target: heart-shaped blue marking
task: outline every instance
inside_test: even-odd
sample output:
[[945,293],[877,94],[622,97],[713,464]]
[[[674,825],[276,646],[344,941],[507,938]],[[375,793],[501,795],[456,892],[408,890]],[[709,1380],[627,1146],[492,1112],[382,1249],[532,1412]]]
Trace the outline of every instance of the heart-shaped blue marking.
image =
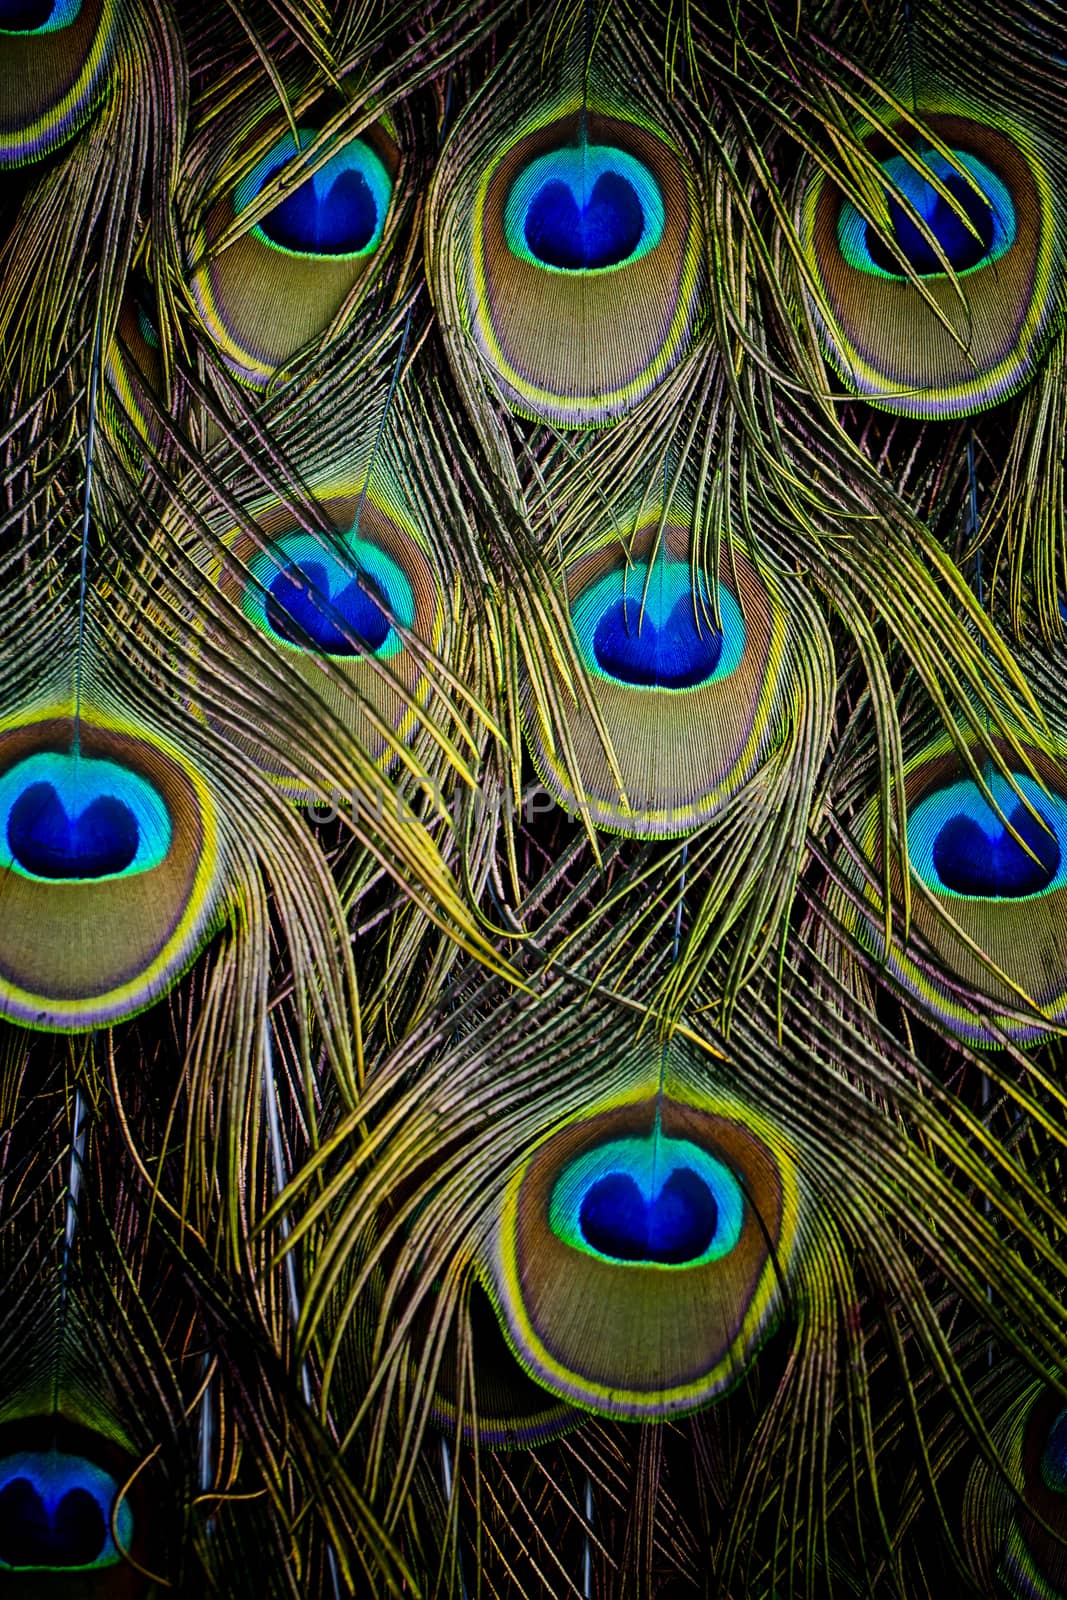
[[7,828],[8,844],[13,858],[28,872],[45,879],[94,879],[124,871],[136,859],[140,838],[137,820],[129,806],[115,796],[99,795],[72,818],[52,782],[42,781],[30,784],[10,807]]
[[103,1508],[87,1488],[75,1487],[67,1491],[50,1511],[36,1486],[27,1477],[15,1477],[0,1490],[0,1560],[13,1567],[62,1568],[91,1566],[102,1553],[108,1541],[108,1527]]
[[0,0],[0,32],[18,35],[55,33],[70,26],[77,18],[81,10],[82,0]]
[[685,595],[677,601],[659,628],[638,600],[624,595],[607,608],[597,624],[593,639],[594,658],[603,671],[620,681],[645,687],[682,688],[694,687],[712,677],[722,654],[723,636],[705,619],[699,632],[691,596]]
[[[893,156],[882,163],[882,171],[930,230],[955,273],[964,273],[999,259],[1017,238],[1017,218],[1011,195],[1003,180],[990,167],[965,150],[953,150],[951,162],[932,150],[922,155],[922,168],[917,170],[905,156]],[[838,213],[837,237],[844,259],[856,270],[901,280],[907,277],[902,261],[885,246],[875,230],[849,200],[843,200]],[[920,277],[945,274],[946,268],[894,192],[885,191],[889,225],[906,260]],[[944,187],[961,209],[963,216],[933,187],[932,177]]]
[[354,254],[366,248],[375,234],[378,223],[378,211],[370,186],[362,173],[353,169],[339,173],[327,189],[308,179],[263,218],[260,224],[261,231],[275,243],[295,253],[322,255]]
[[616,146],[581,143],[552,150],[538,156],[520,171],[510,189],[504,208],[504,231],[508,246],[517,257],[547,270],[567,273],[608,271],[641,258],[660,243],[666,222],[664,198],[652,171],[634,155]]
[[[911,204],[926,223],[955,271],[962,272],[979,264],[989,253],[994,240],[995,222],[992,208],[959,174],[948,171],[940,180],[962,209],[979,236],[969,231],[959,216],[927,181],[919,179],[908,195]],[[930,244],[896,199],[888,197],[888,213],[895,237],[910,265],[920,275],[941,273],[945,270]],[[904,277],[899,260],[892,255],[872,228],[867,227],[867,246],[872,260],[889,275]]]
[[[370,143],[357,139],[335,148],[327,160],[261,218],[252,231],[271,245],[287,253],[308,257],[348,257],[369,255],[381,242],[392,195],[392,180],[381,158]],[[297,155],[297,147],[288,133],[251,170],[234,189],[233,208],[238,216]],[[319,136],[311,129],[299,129],[299,151],[306,151]]]
[[0,29],[7,32],[18,33],[31,33],[44,28],[51,18],[54,8],[53,0],[0,0]]
[[649,1134],[624,1137],[591,1147],[561,1168],[549,1201],[549,1225],[556,1236],[575,1249],[611,1260],[640,1262],[666,1271],[723,1259],[736,1247],[744,1224],[744,1200],[740,1184],[728,1167],[708,1150],[688,1140],[675,1138],[655,1129]]
[[958,814],[947,819],[935,837],[932,853],[934,867],[943,885],[957,893],[992,898],[1015,898],[1040,892],[1053,880],[1060,866],[1061,853],[1057,838],[1044,829],[1027,809],[1017,803],[1008,816],[1012,827],[1038,859],[1032,859],[990,813],[990,832],[971,816]]
[[0,1459],[0,1565],[60,1569],[115,1566],[121,1558],[120,1549],[129,1549],[134,1537],[133,1513],[112,1475],[88,1458],[53,1450],[20,1452]]
[[677,1265],[697,1259],[706,1252],[714,1239],[718,1220],[716,1202],[707,1183],[688,1167],[675,1167],[654,1197],[646,1196],[630,1173],[611,1171],[592,1183],[582,1199],[579,1215],[580,1228],[587,1243],[601,1255],[623,1260]]
[[[301,564],[291,563],[270,582],[265,608],[268,624],[279,637],[301,646],[309,636],[323,653],[352,657],[379,650],[388,638],[391,624],[380,606],[386,603],[379,586],[366,573],[344,586],[336,595],[331,595],[328,569],[324,563],[308,560]],[[338,624],[342,623],[355,638],[348,637]]]
[[641,203],[632,185],[617,172],[605,171],[597,178],[583,206],[567,182],[555,178],[545,183],[532,198],[525,220],[525,239],[533,256],[547,265],[573,271],[594,269],[617,265],[629,259],[637,249],[644,231],[645,219]]

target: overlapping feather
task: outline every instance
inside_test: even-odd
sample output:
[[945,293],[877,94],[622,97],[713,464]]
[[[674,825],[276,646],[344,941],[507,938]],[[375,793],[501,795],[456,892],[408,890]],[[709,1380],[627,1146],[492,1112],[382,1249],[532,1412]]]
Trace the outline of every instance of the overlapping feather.
[[[1067,38],[1052,8],[792,6],[299,6],[122,6],[104,77],[4,197],[0,713],[0,1013],[0,1592],[47,1592],[45,1544],[71,1576],[62,1486],[108,1484],[110,1536],[127,1593],[311,1594],[1008,1595],[1058,1593],[1056,1486],[1040,1476],[1064,1399],[1063,961],[1052,856],[1062,752],[1062,88]],[[805,195],[838,186],[891,263],[911,223],[933,258],[970,213],[946,114],[998,130],[1039,168],[1038,305],[1010,381],[901,410],[858,380],[805,223]],[[321,292],[291,228],[321,219],[343,150],[377,151],[375,226]],[[120,861],[131,823],[155,838],[143,781],[198,864],[161,934],[145,908],[156,857]],[[1018,287],[1004,252],[986,266],[895,275],[960,353],[973,274]],[[947,145],[931,168],[950,222],[877,141]],[[152,947],[116,975],[115,911],[125,874],[144,891],[129,928]],[[502,319],[534,280],[532,377]],[[1001,865],[944,869],[939,838],[967,857],[977,824]],[[946,943],[930,900],[989,901]],[[11,1544],[2,1519],[14,1479],[38,1531]]]

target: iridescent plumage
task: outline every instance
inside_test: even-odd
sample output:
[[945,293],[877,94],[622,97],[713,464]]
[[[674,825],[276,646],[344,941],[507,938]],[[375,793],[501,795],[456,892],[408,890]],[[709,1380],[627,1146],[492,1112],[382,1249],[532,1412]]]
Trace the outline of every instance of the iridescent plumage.
[[1057,7],[744,0],[734,7],[508,0],[368,7],[359,0],[0,0],[0,1077],[0,1596],[53,1599],[619,1596],[745,1600],[1067,1600],[1067,1092],[1067,525],[1064,512],[1067,22]]

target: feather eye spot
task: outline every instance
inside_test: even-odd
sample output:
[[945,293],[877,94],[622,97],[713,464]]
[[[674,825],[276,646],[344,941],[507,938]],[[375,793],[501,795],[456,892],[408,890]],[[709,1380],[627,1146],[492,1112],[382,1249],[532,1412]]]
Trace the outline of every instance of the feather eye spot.
[[[253,232],[276,248],[294,256],[361,257],[371,255],[381,241],[392,193],[392,181],[381,158],[369,144],[358,138],[344,145],[322,166],[284,198],[255,225]],[[291,135],[284,136],[238,185],[234,195],[234,213],[239,216],[265,188],[299,154]],[[305,151],[317,137],[312,129],[299,129],[299,151]]]
[[103,1547],[107,1532],[100,1505],[87,1490],[77,1487],[67,1491],[53,1509],[46,1505],[37,1488],[27,1477],[12,1479],[0,1492],[0,1558],[10,1566],[29,1567],[52,1566],[84,1566],[92,1563]]
[[82,713],[76,736],[73,719],[61,713],[16,723],[0,732],[0,1014],[12,1021],[55,1031],[78,1031],[127,1018],[144,1009],[173,985],[224,915],[224,868],[214,799],[201,772],[177,747],[156,734],[117,723],[96,710]]
[[1051,805],[1038,786],[1021,774],[1014,775],[1038,815],[1020,802],[1009,784],[997,774],[990,777],[989,786],[1015,838],[972,780],[955,783],[926,795],[910,813],[908,829],[909,855],[922,880],[956,895],[988,899],[1019,899],[1043,893],[1062,881],[1063,850],[1060,839],[1067,843],[1067,814],[1062,806]]
[[581,1233],[593,1250],[609,1259],[641,1261],[662,1265],[687,1264],[703,1255],[714,1236],[717,1216],[713,1197],[702,1179],[687,1169],[675,1169],[654,1196],[644,1195],[636,1181],[627,1173],[613,1172],[595,1181],[583,1198],[580,1215]]
[[46,878],[96,878],[123,872],[136,858],[139,841],[136,819],[128,806],[114,796],[100,795],[71,818],[53,784],[37,783],[24,790],[11,809],[8,820],[8,843],[15,861],[31,875]]
[[473,357],[482,376],[489,372],[507,405],[519,414],[563,428],[604,427],[629,412],[686,356],[698,318],[705,278],[703,224],[695,174],[665,130],[587,107],[534,119],[503,149],[484,121],[485,106],[470,113],[485,135],[468,147],[459,124],[436,174],[428,211],[428,262],[432,289],[456,363],[465,369]]
[[658,1266],[688,1266],[718,1258],[734,1247],[740,1235],[743,1207],[740,1187],[728,1168],[689,1141],[671,1139],[655,1130],[650,1138],[611,1141],[586,1153],[563,1171],[553,1192],[549,1215],[552,1231],[565,1242],[608,1260]]
[[567,809],[580,812],[597,826],[652,838],[688,834],[719,813],[765,763],[766,752],[792,712],[797,673],[782,584],[777,575],[760,572],[736,549],[717,586],[692,561],[690,531],[681,521],[664,524],[654,515],[635,530],[625,553],[616,536],[606,537],[567,565],[562,580],[577,658],[587,675],[588,704],[565,710],[575,760],[570,764],[546,736],[529,688],[524,706],[532,756],[541,776]]
[[318,344],[340,319],[348,320],[379,281],[404,165],[389,124],[384,122],[365,129],[360,138],[326,137],[308,126],[283,134],[257,126],[249,133],[250,145],[232,154],[234,176],[218,175],[218,197],[207,205],[191,239],[190,290],[204,324],[237,377],[257,389],[266,386],[294,358]]
[[1031,1397],[1010,1426],[1005,1442],[1005,1466],[1021,1491],[1006,1498],[998,1482],[991,1482],[984,1462],[972,1474],[970,1496],[995,1526],[1000,1521],[1003,1531],[996,1590],[1016,1600],[1062,1600],[1067,1591],[1067,1553],[1064,1538],[1067,1528],[1067,1411],[1061,1394],[1046,1386]]
[[565,272],[597,272],[613,269],[639,258],[660,243],[665,217],[662,194],[653,175],[643,163],[617,147],[583,144],[537,157],[518,175],[505,205],[505,235],[512,254],[550,269]]
[[1045,890],[1057,872],[1061,857],[1058,844],[1021,805],[1013,810],[1008,819],[1022,843],[1001,826],[990,832],[970,816],[957,814],[942,826],[933,845],[934,864],[942,884],[955,892],[995,898],[1018,898]]
[[149,870],[163,860],[171,843],[172,827],[164,799],[143,777],[112,762],[50,752],[29,757],[0,776],[0,818],[6,848],[0,846],[0,864],[41,880],[92,880]]
[[871,127],[863,137],[886,208],[880,225],[822,170],[814,175],[800,203],[799,232],[813,281],[806,293],[825,354],[849,391],[890,412],[926,419],[970,416],[1009,397],[1030,380],[1060,319],[1066,217],[1057,180],[1040,145],[1022,128],[1006,130],[961,114],[931,111],[924,116],[932,140],[919,144],[910,128]]
[[[1067,779],[1059,757],[1031,746],[1027,753],[1034,774],[985,768],[982,789],[944,739],[915,755],[905,774],[907,866],[920,893],[912,898],[911,928],[885,942],[882,902],[874,880],[883,869],[885,846],[878,801],[870,801],[861,829],[861,849],[874,874],[864,891],[869,907],[856,922],[851,911],[845,913],[861,939],[909,990],[930,1007],[953,1034],[981,1047],[998,1044],[1006,1036],[1023,1044],[1042,1038],[1067,1015],[1067,943],[1064,907],[1067,896]],[[906,889],[896,851],[889,856],[890,897],[899,905]],[[1015,753],[1004,746],[1001,757],[1010,762]]]
[[535,1379],[566,1401],[606,1415],[634,1418],[664,1416],[702,1406],[733,1383],[776,1318],[796,1239],[799,1199],[793,1162],[755,1113],[736,1107],[701,1108],[676,1097],[653,1095],[603,1105],[555,1127],[516,1168],[507,1186],[483,1265],[489,1290],[511,1347]]
[[55,1451],[21,1451],[0,1461],[0,1568],[46,1571],[92,1570],[116,1565],[122,1558],[111,1531],[113,1518],[121,1548],[129,1548],[134,1531],[132,1510],[124,1498],[118,1501],[119,1485],[110,1473],[83,1457]]
[[527,213],[523,236],[533,255],[545,265],[569,271],[596,270],[620,264],[633,256],[644,231],[644,218],[637,196],[625,179],[609,172],[597,179],[590,196],[576,198],[568,185],[555,179],[539,190]]
[[[393,760],[397,745],[382,728],[383,722],[401,740],[417,734],[431,687],[425,652],[446,654],[450,618],[434,552],[421,528],[404,509],[403,494],[346,481],[317,491],[324,531],[311,532],[296,525],[290,508],[276,501],[259,508],[257,534],[238,528],[224,534],[225,557],[209,556],[208,575],[226,601],[219,621],[208,626],[223,648],[230,649],[232,620],[243,620],[249,645],[265,641],[282,671],[298,681],[361,741],[374,760]],[[304,766],[278,760],[277,727],[266,717],[247,740],[248,754],[300,799],[310,792]],[[225,622],[232,609],[239,617]]]
[[[894,156],[880,165],[893,188],[885,190],[889,221],[897,247],[918,277],[941,275],[946,270],[930,239],[900,202],[901,195],[924,224],[954,273],[961,275],[999,259],[1014,242],[1017,230],[1015,209],[1008,188],[986,164],[964,150],[953,150],[953,164],[932,149],[921,155],[922,164],[952,198],[954,206],[904,156]],[[853,268],[902,280],[908,276],[899,258],[849,201],[843,201],[838,219],[838,240],[845,259]]]

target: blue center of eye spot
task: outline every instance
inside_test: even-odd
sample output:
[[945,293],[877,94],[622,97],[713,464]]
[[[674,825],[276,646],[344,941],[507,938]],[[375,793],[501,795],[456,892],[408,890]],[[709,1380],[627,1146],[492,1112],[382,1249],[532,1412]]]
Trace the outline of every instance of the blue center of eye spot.
[[633,685],[676,689],[693,687],[713,677],[722,653],[723,637],[706,619],[700,632],[691,598],[679,599],[660,628],[649,616],[642,617],[640,600],[624,596],[606,608],[595,628],[593,647],[597,662],[606,674]]
[[617,173],[605,172],[597,178],[585,203],[580,205],[570,187],[563,180],[551,179],[537,191],[526,214],[525,239],[533,255],[544,264],[567,270],[576,271],[614,266],[632,257],[644,232],[644,215],[639,199],[631,184]]
[[143,871],[159,864],[169,850],[173,831],[164,799],[146,779],[117,763],[72,754],[42,753],[23,760],[0,775],[0,870],[11,868],[25,876],[46,881],[91,881]]
[[[370,254],[380,243],[392,194],[392,182],[380,157],[371,146],[359,138],[346,144],[264,216],[252,231],[287,253],[308,256],[362,256]],[[283,137],[237,186],[234,195],[235,213],[240,214],[297,153],[290,134]],[[312,130],[300,129],[300,151],[307,149],[317,137]]]
[[549,1223],[555,1235],[573,1247],[606,1260],[668,1268],[707,1263],[728,1254],[737,1244],[743,1223],[743,1195],[737,1179],[725,1164],[691,1141],[657,1133],[611,1140],[584,1152],[565,1167],[554,1185],[549,1204]]
[[[0,1460],[0,1567],[46,1570],[92,1569],[115,1565],[121,1557],[111,1534],[112,1511],[119,1489],[111,1475],[84,1458],[54,1452],[24,1452]],[[124,1547],[128,1547],[133,1531],[132,1512],[124,1500],[116,1510],[117,1530]]]
[[1037,859],[1033,859],[1004,827],[997,827],[992,834],[970,816],[956,815],[948,820],[937,835],[933,849],[934,863],[942,883],[957,893],[1002,898],[1020,897],[1041,891],[1053,880],[1060,865],[1061,853],[1055,836],[1050,836],[1027,810],[1017,805],[1008,816],[1011,826]]
[[272,241],[295,253],[320,254],[355,254],[365,249],[377,227],[377,210],[370,187],[361,172],[343,172],[325,193],[318,193],[313,181],[305,182],[262,219],[260,228]]
[[[943,180],[945,187],[960,206],[975,232],[970,231],[957,213],[930,184],[924,183],[912,203],[929,228],[944,255],[955,271],[960,272],[978,265],[988,255],[995,234],[995,222],[991,206],[958,174],[948,173]],[[920,276],[943,272],[944,268],[932,246],[896,199],[889,197],[888,212],[895,237],[909,263]],[[869,225],[866,242],[872,258],[887,274],[904,276],[899,263]]]
[[314,649],[333,656],[354,657],[372,654],[383,660],[402,649],[402,640],[390,618],[409,630],[415,623],[415,598],[409,580],[397,562],[383,550],[354,533],[338,537],[337,548],[302,531],[286,535],[253,559],[250,570],[254,581],[246,587],[242,607],[251,620],[290,647],[303,650]]
[[305,634],[325,653],[337,655],[359,655],[380,650],[389,636],[392,627],[381,606],[387,603],[376,583],[368,576],[352,580],[331,596],[329,574],[324,563],[310,561],[301,566],[291,564],[271,582],[266,605],[266,617],[277,636],[299,645],[303,644]]
[[515,179],[504,207],[505,238],[514,255],[543,267],[567,273],[610,270],[640,258],[659,243],[665,223],[664,201],[659,186],[650,169],[630,154],[613,146],[581,145],[557,149],[532,161]]
[[88,1490],[77,1488],[69,1490],[50,1511],[36,1488],[28,1479],[18,1478],[9,1482],[0,1492],[0,1559],[12,1566],[53,1567],[88,1566],[98,1557],[106,1542],[107,1528],[101,1508]]
[[926,796],[913,810],[908,819],[909,852],[913,866],[925,882],[958,895],[989,899],[1021,899],[1058,887],[1066,875],[1063,845],[1067,808],[1059,796],[1043,794],[1039,786],[1021,775],[1015,779],[1043,821],[1038,821],[1002,777],[996,775],[987,780],[1004,817],[1032,854],[1015,839],[972,781],[965,780]]
[[673,1264],[689,1263],[705,1254],[714,1239],[717,1222],[717,1206],[707,1183],[688,1167],[675,1168],[655,1195],[646,1196],[629,1172],[612,1172],[596,1180],[585,1193],[580,1208],[580,1228],[588,1244],[601,1255],[618,1259]]
[[1040,1473],[1045,1486],[1055,1493],[1067,1495],[1067,1408],[1063,1408],[1054,1420],[1050,1428],[1040,1461]]
[[[885,193],[890,226],[904,257],[918,276],[944,275],[946,269],[933,247],[899,200],[897,190],[926,225],[954,272],[962,274],[1000,258],[1015,240],[1017,229],[1015,208],[1006,185],[984,162],[964,151],[953,151],[953,164],[931,149],[922,156],[922,164],[956,202],[963,216],[935,189],[932,182],[901,156],[894,156],[882,163],[882,169],[895,188]],[[846,260],[858,269],[901,280],[908,276],[902,263],[849,201],[842,204],[838,219],[838,240]]]
[[83,811],[71,817],[54,785],[44,780],[29,786],[12,805],[8,818],[8,842],[14,859],[28,872],[38,877],[56,879],[90,879],[123,872],[135,860],[140,840],[136,817],[123,800],[104,794],[90,801]]
[[649,578],[647,564],[610,572],[579,595],[573,607],[572,621],[584,659],[594,673],[640,689],[679,691],[726,678],[737,668],[745,648],[745,623],[735,597],[721,585],[718,591],[719,627],[715,625],[707,592],[701,582],[698,599],[694,594],[694,579],[687,562],[658,559]]
[[65,28],[75,21],[81,10],[81,0],[0,0],[0,33],[27,34],[54,32]]

